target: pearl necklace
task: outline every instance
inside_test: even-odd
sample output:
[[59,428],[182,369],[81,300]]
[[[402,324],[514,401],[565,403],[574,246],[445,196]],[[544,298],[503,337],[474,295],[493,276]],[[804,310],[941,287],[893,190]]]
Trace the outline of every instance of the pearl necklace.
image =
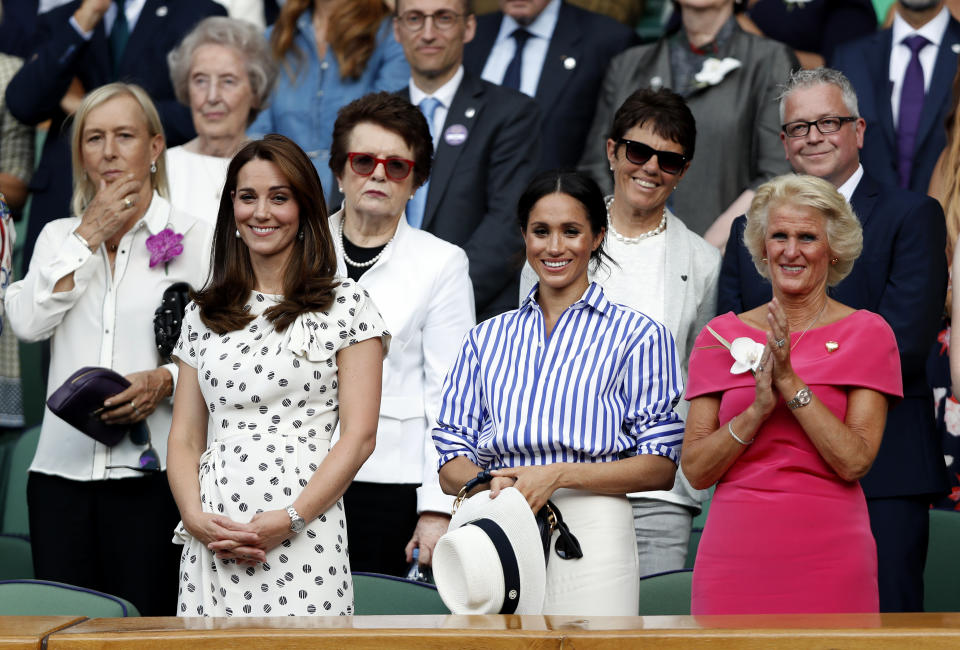
[[662,209],[662,216],[658,226],[654,229],[634,237],[628,237],[623,235],[616,230],[613,225],[611,213],[611,209],[614,201],[614,197],[610,196],[606,202],[607,222],[608,230],[614,238],[626,244],[637,244],[646,239],[661,234],[666,228],[667,223],[665,209]]
[[378,254],[366,262],[360,263],[354,261],[349,258],[346,252],[344,242],[343,226],[345,221],[345,214],[339,224],[337,241],[344,259],[347,264],[356,268],[366,268],[375,264],[389,247],[396,235],[396,229],[390,240],[386,243]]

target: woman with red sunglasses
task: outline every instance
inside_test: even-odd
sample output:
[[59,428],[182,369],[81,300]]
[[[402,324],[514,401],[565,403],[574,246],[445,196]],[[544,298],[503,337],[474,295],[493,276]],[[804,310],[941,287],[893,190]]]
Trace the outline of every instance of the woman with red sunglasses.
[[364,96],[341,109],[334,127],[329,165],[344,197],[342,208],[328,221],[337,252],[338,274],[358,280],[372,296],[394,338],[391,354],[384,360],[382,394],[376,449],[344,494],[352,570],[404,575],[415,548],[419,548],[419,565],[429,567],[434,544],[446,530],[453,501],[440,490],[437,474],[437,454],[429,434],[436,417],[444,374],[455,359],[463,336],[475,323],[473,292],[468,273],[468,260],[463,250],[407,223],[405,211],[408,201],[429,176],[433,149],[429,127],[421,112],[406,100],[388,92]]

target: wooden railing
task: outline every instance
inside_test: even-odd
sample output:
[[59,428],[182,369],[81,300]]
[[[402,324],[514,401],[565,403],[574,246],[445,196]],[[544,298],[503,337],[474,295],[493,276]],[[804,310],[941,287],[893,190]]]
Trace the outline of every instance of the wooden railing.
[[85,619],[81,617],[0,617],[0,648],[41,648],[43,643],[48,650],[111,648],[229,647],[313,649],[322,648],[440,650],[471,648],[597,649],[602,648],[710,649],[765,650],[769,649],[846,648],[877,650],[960,648],[960,613],[930,614],[659,617],[465,616],[389,616],[201,619],[172,617],[111,619]]

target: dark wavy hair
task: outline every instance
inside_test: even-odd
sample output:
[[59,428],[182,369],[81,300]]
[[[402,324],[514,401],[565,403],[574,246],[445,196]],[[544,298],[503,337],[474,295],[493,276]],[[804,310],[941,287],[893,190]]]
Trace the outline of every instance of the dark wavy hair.
[[328,163],[335,177],[343,178],[348,158],[348,141],[353,130],[358,124],[366,122],[379,126],[400,136],[413,153],[414,161],[414,187],[419,188],[429,177],[431,169],[433,153],[433,145],[429,127],[422,112],[406,99],[393,93],[379,92],[367,94],[353,101],[340,109],[333,128],[332,141]]
[[305,153],[291,140],[282,135],[270,134],[259,140],[249,142],[237,153],[229,165],[214,233],[211,278],[203,289],[191,296],[200,309],[201,320],[214,332],[221,334],[245,327],[254,317],[243,308],[256,283],[247,246],[236,234],[233,203],[239,171],[249,162],[256,159],[274,163],[288,181],[299,210],[299,229],[304,236],[293,241],[294,248],[284,272],[282,301],[266,310],[264,314],[277,331],[283,331],[302,313],[327,310],[332,303],[336,285],[336,255],[328,224],[326,204],[317,171]]
[[[574,199],[584,207],[591,230],[591,234],[595,235],[606,230],[607,222],[607,214],[603,194],[598,185],[588,176],[575,170],[549,170],[537,174],[530,182],[519,199],[517,210],[519,224],[522,232],[526,232],[530,214],[536,203],[543,197],[556,193],[564,194]],[[603,241],[591,254],[591,261],[599,267],[606,261],[614,262],[605,251]]]

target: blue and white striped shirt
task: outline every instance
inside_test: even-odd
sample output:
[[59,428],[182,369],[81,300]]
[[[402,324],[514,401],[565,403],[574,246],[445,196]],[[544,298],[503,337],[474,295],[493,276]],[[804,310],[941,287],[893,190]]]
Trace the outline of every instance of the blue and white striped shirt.
[[560,316],[549,338],[545,336],[543,312],[534,298],[538,287],[534,287],[518,309],[480,323],[467,334],[457,360],[444,381],[441,409],[432,437],[440,455],[439,466],[462,455],[481,467],[539,465],[561,462],[607,462],[637,454],[661,455],[678,462],[685,424],[673,410],[682,393],[682,379],[673,337],[665,326],[628,307],[609,302],[598,284],[592,282],[582,297]]

